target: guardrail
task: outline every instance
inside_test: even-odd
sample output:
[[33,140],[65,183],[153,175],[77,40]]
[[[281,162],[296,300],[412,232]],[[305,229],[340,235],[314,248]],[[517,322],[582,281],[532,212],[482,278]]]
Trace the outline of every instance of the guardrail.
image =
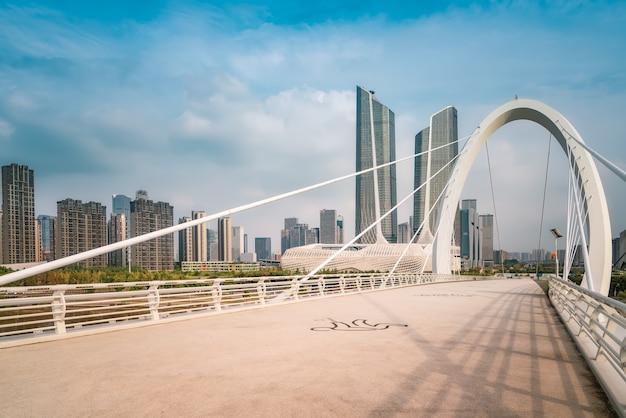
[[570,282],[554,277],[549,278],[549,297],[574,341],[618,413],[621,417],[626,417],[626,304],[614,300],[578,286]]
[[280,276],[228,279],[221,278],[209,279],[42,286],[16,287],[0,287],[0,347],[24,344],[37,340],[58,338],[71,333],[81,334],[107,331],[125,326],[140,326],[196,315],[206,315],[235,310],[259,308],[263,306],[329,296],[363,292],[446,281],[467,280],[465,276],[424,274],[420,275],[398,274],[382,274],[342,274],[313,276],[302,283],[303,276]]

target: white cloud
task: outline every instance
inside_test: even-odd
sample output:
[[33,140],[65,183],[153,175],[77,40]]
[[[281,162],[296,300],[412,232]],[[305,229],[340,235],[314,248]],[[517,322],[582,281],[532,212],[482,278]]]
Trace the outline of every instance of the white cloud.
[[[38,210],[53,212],[55,199],[66,197],[69,185],[76,198],[99,191],[105,204],[111,193],[131,194],[139,187],[147,187],[154,199],[171,201],[179,217],[193,210],[217,211],[354,171],[355,84],[376,90],[378,98],[396,113],[398,158],[413,151],[413,136],[428,124],[428,116],[447,105],[455,105],[459,111],[459,136],[466,136],[494,108],[517,95],[539,99],[561,111],[593,147],[618,163],[626,160],[617,124],[626,98],[623,51],[626,43],[624,6],[609,7],[612,13],[584,4],[555,21],[556,9],[542,12],[529,2],[514,2],[505,7],[453,9],[431,16],[394,23],[380,18],[328,22],[298,27],[267,25],[238,30],[215,7],[187,6],[184,10],[164,9],[156,20],[106,28],[68,20],[61,14],[48,11],[38,15],[27,9],[13,8],[0,12],[0,51],[9,51],[12,64],[0,63],[2,78],[0,136],[4,138],[3,153],[17,157],[42,147],[37,163],[38,187],[57,188],[38,200]],[[505,245],[511,250],[529,248],[536,239],[529,223],[539,216],[525,209],[540,203],[546,147],[519,137],[523,130],[505,129],[490,145],[500,215],[509,220],[503,222]],[[284,217],[297,216],[314,225],[319,208],[338,208],[352,229],[354,182],[327,191],[279,205],[262,216],[241,218],[252,235],[277,235]],[[492,210],[484,159],[477,163],[463,197],[476,197],[485,212]],[[623,184],[610,182],[615,229],[626,227],[623,211]],[[398,169],[400,197],[413,188],[410,163]],[[83,171],[69,183],[39,180],[49,176],[67,179],[69,168]],[[96,181],[90,172],[94,167],[108,175]],[[400,222],[407,220],[412,208],[402,208]],[[529,132],[545,143],[544,131]]]
[[8,138],[13,134],[15,130],[13,126],[7,121],[2,119],[0,119],[0,138]]

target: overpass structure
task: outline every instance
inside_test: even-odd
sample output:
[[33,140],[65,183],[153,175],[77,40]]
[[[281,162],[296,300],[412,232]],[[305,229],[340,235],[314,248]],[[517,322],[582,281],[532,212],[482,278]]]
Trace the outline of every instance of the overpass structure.
[[[461,289],[464,285],[457,283],[464,278],[454,273],[455,264],[450,248],[453,214],[468,172],[480,148],[498,128],[513,120],[525,119],[538,123],[546,128],[558,141],[568,158],[570,174],[566,260],[562,279],[556,277],[551,280],[550,299],[618,414],[626,417],[626,337],[625,306],[606,298],[610,282],[610,225],[604,191],[594,163],[594,157],[606,165],[617,175],[626,180],[623,170],[619,169],[587,146],[569,122],[555,110],[542,103],[531,100],[515,100],[500,107],[490,114],[470,137],[455,163],[453,173],[442,195],[442,209],[432,245],[419,244],[421,257],[414,257],[414,271],[398,270],[403,258],[415,244],[407,244],[402,251],[393,250],[398,259],[383,273],[324,276],[317,273],[328,267],[347,249],[354,247],[360,235],[327,255],[326,259],[306,275],[286,278],[260,278],[228,281],[213,279],[186,281],[74,286],[17,287],[8,286],[0,288],[0,346],[0,366],[3,370],[2,378],[20,379],[19,370],[12,365],[24,364],[19,360],[29,358],[27,353],[41,349],[55,351],[57,346],[82,345],[81,341],[104,341],[93,335],[84,340],[66,340],[66,337],[96,334],[106,331],[109,336],[130,334],[109,334],[108,331],[123,330],[149,325],[177,322],[228,312],[236,312],[253,309],[259,316],[270,315],[262,312],[278,310],[299,301],[318,299],[306,307],[322,304],[331,296],[346,296],[346,301],[370,297],[365,295],[380,294],[380,290],[419,292],[415,286],[437,282],[447,282],[430,288]],[[6,275],[0,277],[0,285],[6,285],[20,279],[71,264],[199,224],[290,197],[416,157],[412,156],[256,202],[230,209],[182,224]],[[445,311],[414,312],[422,299],[416,299],[396,306],[391,300],[374,304],[380,312],[387,312],[382,319],[370,319],[364,314],[349,320],[332,316],[327,331],[341,331],[342,326],[362,328],[356,332],[377,330],[380,326],[396,330],[396,325],[414,329],[418,333],[439,332],[439,328],[432,325],[439,316],[446,316]],[[355,341],[356,352],[373,353],[365,358],[369,367],[373,361],[387,359],[387,350],[404,359],[401,363],[393,362],[394,370],[401,374],[404,369],[411,366],[412,356],[405,357],[403,349],[393,346],[394,340],[390,340],[383,346],[371,345],[366,341]],[[582,247],[586,275],[581,288],[566,281],[571,265],[573,250]],[[323,390],[316,395],[321,397],[312,403],[320,403],[324,400],[334,405],[331,414],[339,415],[344,411],[339,405],[349,403],[350,396],[341,394],[336,386],[333,392]],[[492,411],[516,415],[520,410],[510,405],[523,401],[504,402],[502,395],[499,402],[511,409],[495,410],[492,404],[486,409],[463,409],[461,400],[449,414],[477,411],[490,415]],[[351,361],[343,373],[358,373],[357,381],[367,378],[377,380],[377,374],[362,375],[353,360],[359,357],[356,353],[344,353]],[[447,289],[443,294],[453,293],[454,298],[438,300],[439,308],[451,312],[456,311],[459,294]],[[266,376],[276,369],[282,377],[290,370],[275,362],[270,362],[271,366],[259,369],[260,376]],[[437,412],[436,409],[405,408],[400,403],[390,410],[396,413]],[[289,351],[289,337],[276,335],[277,341],[287,345],[281,355],[290,354],[302,359],[302,353],[297,350]],[[543,348],[525,346],[519,349],[527,356],[540,360]],[[6,391],[7,402],[25,395],[23,383],[14,385],[14,392]],[[373,415],[386,411],[386,406],[369,402],[364,410]],[[430,348],[445,351],[458,349],[458,345],[447,340]],[[511,364],[505,361],[495,374],[514,380],[514,375],[509,376]],[[232,411],[245,412],[235,404],[221,405],[219,411],[226,415]],[[553,412],[542,402],[533,405],[533,412],[541,414]],[[537,327],[520,331],[521,338],[537,338]],[[495,292],[499,297],[511,299],[520,288],[506,286],[508,297]],[[377,220],[361,234],[376,226],[397,207],[379,216]],[[47,373],[59,373],[70,368],[72,359],[68,357],[71,362],[51,370]],[[530,378],[531,385],[544,387],[540,374]],[[417,373],[404,379],[404,384],[416,386],[414,380],[421,378]],[[557,381],[566,386],[571,374],[561,372]],[[245,351],[242,356],[254,364],[262,360]],[[489,341],[495,343],[502,328],[495,327]],[[565,405],[573,399],[558,400],[549,394],[548,399],[557,404]],[[124,355],[117,351],[107,364],[112,365]],[[516,311],[517,320],[524,321],[529,312]],[[538,393],[531,387],[520,391],[531,397]],[[441,370],[427,372],[428,379],[436,379]],[[271,346],[271,340],[252,340],[252,346],[262,343]],[[468,372],[466,386],[467,393],[472,393],[470,373]],[[263,325],[249,318],[249,327],[257,329]],[[480,326],[479,320],[465,324],[466,329]],[[210,356],[210,335],[206,335],[206,354]],[[490,394],[503,381],[495,378]],[[356,393],[360,403],[363,399],[365,387]],[[424,271],[431,259],[433,274]],[[228,336],[233,339],[244,338],[246,333]],[[597,409],[582,409],[592,415],[597,414]],[[437,392],[445,399],[445,385]],[[279,412],[290,413],[294,410],[277,408]],[[84,370],[93,370],[85,359]],[[471,350],[463,360],[472,361]],[[257,308],[275,306],[269,310],[257,311]],[[155,389],[152,396],[161,396],[162,392]],[[169,361],[179,356],[169,352]],[[11,387],[10,381],[4,381],[2,387]],[[124,394],[116,390],[116,394],[128,401]],[[175,371],[170,370],[159,378],[164,378]],[[286,379],[293,383],[292,376],[287,373]],[[385,391],[378,386],[378,397]],[[91,346],[95,352],[102,353],[101,349]],[[326,352],[326,358],[334,354],[331,350]],[[531,290],[532,298],[541,297]],[[454,326],[447,323],[440,326],[445,328]],[[401,201],[398,205],[412,196],[415,191]],[[551,344],[564,338],[559,335]],[[460,399],[467,401],[468,397],[461,394]],[[529,367],[540,367],[536,361]],[[259,404],[275,406],[259,400]],[[410,397],[412,402],[420,402],[416,398]],[[263,378],[258,378],[258,384],[262,385]],[[264,414],[269,415],[273,409],[268,409]],[[453,386],[450,390],[463,391]],[[187,365],[191,371],[193,361]],[[399,308],[403,313],[393,313]],[[29,345],[38,341],[41,345]],[[195,410],[195,415],[204,415]],[[442,359],[453,359],[454,355]],[[330,370],[322,367],[319,371]],[[374,389],[368,387],[367,393]]]

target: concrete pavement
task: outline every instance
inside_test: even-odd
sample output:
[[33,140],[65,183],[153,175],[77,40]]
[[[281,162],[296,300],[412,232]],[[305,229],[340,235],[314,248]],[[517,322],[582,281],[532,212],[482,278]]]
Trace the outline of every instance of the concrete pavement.
[[614,416],[609,403],[540,288],[529,279],[517,279],[436,284],[318,300],[222,315],[0,350],[0,415],[9,417],[44,416],[48,417],[173,416],[203,417],[214,416],[310,417],[329,416],[381,417],[394,416],[489,417],[547,416],[561,417]]

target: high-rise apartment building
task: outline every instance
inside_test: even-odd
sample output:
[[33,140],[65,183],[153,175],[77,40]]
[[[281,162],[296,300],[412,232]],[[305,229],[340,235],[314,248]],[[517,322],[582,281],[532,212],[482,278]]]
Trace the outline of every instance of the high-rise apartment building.
[[[415,157],[414,176],[414,189],[420,188],[414,195],[413,234],[423,225],[420,230],[419,241],[425,243],[432,242],[441,203],[443,199],[442,193],[452,172],[453,166],[450,162],[458,155],[458,139],[457,110],[450,106],[431,116],[430,126],[419,132],[415,137],[415,154],[421,154]],[[428,221],[424,222],[427,217]]]
[[[189,227],[178,232],[178,244],[179,248],[178,252],[179,260],[181,263],[185,261],[193,261],[193,227]],[[191,217],[185,217],[179,218],[179,224],[185,223],[191,221]]]
[[[108,222],[108,240],[109,244],[118,242],[129,239],[127,226],[128,224],[126,217],[123,213],[111,214],[110,220]],[[108,265],[112,267],[126,267],[128,264],[128,256],[129,248],[125,248],[110,252],[108,255]]]
[[[209,250],[208,251],[207,231],[206,222],[183,230],[179,231],[179,259],[181,262],[186,261],[207,261]],[[191,217],[184,217],[179,219],[179,224],[204,217],[206,216],[205,212],[199,211],[192,211]]]
[[[154,202],[149,199],[146,191],[142,190],[137,192],[135,201],[131,201],[131,237],[135,237],[169,227],[173,226],[173,208],[168,202]],[[173,270],[174,266],[174,240],[172,234],[168,234],[161,237],[137,244],[133,245],[131,251],[131,265],[147,271]]]
[[231,219],[227,217],[223,218],[218,218],[218,261],[225,261],[229,262],[233,261],[231,240],[232,238],[231,223]]
[[[88,202],[83,204],[82,201],[68,198],[57,203],[56,244],[56,258],[63,258],[106,245],[107,241],[106,207],[96,202]],[[103,254],[87,260],[82,261],[76,264],[83,267],[107,267],[107,255]]]
[[481,247],[482,265],[486,267],[488,266],[492,266],[494,263],[493,253],[494,249],[493,245],[494,241],[493,216],[492,214],[486,214],[484,215],[479,215],[479,224],[482,238],[481,243]]
[[255,252],[257,255],[257,260],[270,260],[271,256],[271,238],[267,237],[256,237],[255,240]]
[[[207,223],[201,223],[201,224],[194,226],[192,231],[193,253],[193,261],[207,261],[208,250],[207,245]],[[206,213],[203,211],[192,211],[192,215],[191,217],[193,220],[202,218],[206,216]]]
[[41,256],[39,261],[51,261],[55,259],[55,232],[56,216],[40,215],[37,218],[39,232],[39,236]]
[[2,198],[2,237],[1,241],[2,263],[7,264],[29,263],[37,261],[37,244],[36,235],[35,212],[34,172],[24,165],[12,164],[2,167],[2,182],[1,186]]
[[[357,86],[356,145],[356,172],[396,160],[395,149],[395,117],[393,112],[386,106],[380,103],[373,93]],[[396,169],[395,164],[360,175],[356,179],[356,193],[355,234],[359,234],[370,226],[384,214],[391,210],[397,203],[396,178]],[[360,243],[397,243],[397,211],[395,210],[360,238]]]
[[336,210],[322,209],[320,212],[320,224],[319,243],[324,244],[335,244],[339,243],[339,228],[338,223],[337,214]]

